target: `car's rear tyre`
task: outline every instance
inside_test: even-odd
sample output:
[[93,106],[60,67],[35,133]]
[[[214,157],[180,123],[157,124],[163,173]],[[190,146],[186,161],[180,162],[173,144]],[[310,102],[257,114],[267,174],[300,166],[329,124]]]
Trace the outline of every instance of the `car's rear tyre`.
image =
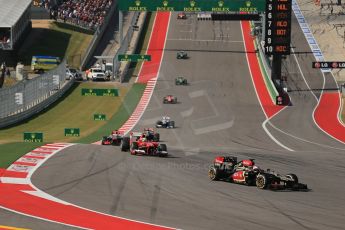
[[175,122],[174,121],[170,121],[170,126],[171,128],[175,128]]
[[159,153],[160,152],[158,156],[161,157],[167,157],[168,154],[166,153],[161,153],[162,151],[167,152],[167,148],[166,144],[159,144],[158,149]]
[[161,120],[158,120],[156,123],[156,128],[158,128],[162,127],[163,123]]
[[210,166],[208,173],[209,178],[214,181],[220,180],[219,179],[219,172],[217,168],[213,166]]
[[132,142],[130,146],[130,149],[131,155],[136,155],[136,151],[134,151],[138,149],[138,143],[136,142]]
[[128,151],[130,148],[130,138],[128,137],[123,137],[123,139],[121,141],[120,147],[121,151]]
[[259,174],[258,176],[257,174],[256,181],[256,186],[261,189],[266,189],[268,187],[269,183],[269,177],[268,179],[267,175],[263,174]]
[[159,146],[158,147],[160,151],[167,151],[167,147],[166,144],[159,144]]

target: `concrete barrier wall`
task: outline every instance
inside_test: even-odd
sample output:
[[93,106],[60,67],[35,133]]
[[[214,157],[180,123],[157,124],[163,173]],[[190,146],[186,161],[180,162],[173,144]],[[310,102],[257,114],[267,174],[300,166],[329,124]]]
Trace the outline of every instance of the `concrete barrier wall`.
[[117,9],[118,5],[118,3],[116,0],[110,9],[106,18],[102,26],[98,29],[96,31],[94,35],[90,45],[83,58],[80,68],[81,70],[85,70],[86,67],[89,61],[90,61],[95,50],[101,40],[106,29],[113,15]]
[[[118,71],[121,64],[117,60],[117,56],[124,53],[133,54],[137,49],[138,44],[141,37],[141,34],[143,29],[143,25],[140,25],[139,26],[138,35],[134,37],[134,40],[132,41],[133,36],[134,32],[133,26],[137,26],[136,24],[138,20],[137,20],[140,16],[140,14],[143,14],[143,24],[145,22],[147,14],[146,12],[136,12],[132,20],[131,26],[126,36],[126,40],[122,45],[122,49],[118,51],[115,57],[116,65],[114,65]],[[131,62],[126,62],[124,67],[120,76],[120,82],[124,82],[123,81],[128,71]],[[133,46],[131,50],[128,50],[131,42]]]

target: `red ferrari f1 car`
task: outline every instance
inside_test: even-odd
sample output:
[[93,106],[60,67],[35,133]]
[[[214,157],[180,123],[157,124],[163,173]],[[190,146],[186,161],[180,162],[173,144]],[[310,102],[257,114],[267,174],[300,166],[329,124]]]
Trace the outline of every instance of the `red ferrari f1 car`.
[[186,13],[182,12],[181,12],[179,13],[178,14],[177,19],[187,19],[187,17]]
[[249,185],[255,185],[261,189],[270,189],[279,190],[283,189],[298,190],[307,190],[308,188],[306,184],[299,183],[298,178],[295,174],[291,174],[281,175],[274,172],[268,169],[265,171],[256,166],[253,159],[247,159],[237,162],[237,157],[229,156],[219,156],[214,159],[213,163],[210,167],[208,173],[210,180],[220,180],[227,181],[240,184]]
[[150,141],[147,139],[145,134],[138,132],[132,132],[129,137],[125,137],[122,139],[121,146],[121,151],[127,151],[129,150],[132,155],[138,155],[136,154],[164,157],[168,156],[167,147],[165,144],[162,144],[158,142],[152,141]]
[[102,145],[120,145],[124,135],[124,133],[117,130],[113,131],[112,131],[111,135],[107,136],[103,136],[102,141]]
[[176,104],[177,102],[177,98],[171,95],[168,95],[163,98],[163,103],[166,104]]

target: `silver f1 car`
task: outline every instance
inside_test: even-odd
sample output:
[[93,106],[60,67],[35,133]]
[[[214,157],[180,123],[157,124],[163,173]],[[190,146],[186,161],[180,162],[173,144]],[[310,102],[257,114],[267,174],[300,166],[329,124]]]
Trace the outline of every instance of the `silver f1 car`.
[[175,128],[175,122],[169,119],[171,118],[167,116],[163,116],[162,119],[157,121],[156,124],[156,128]]

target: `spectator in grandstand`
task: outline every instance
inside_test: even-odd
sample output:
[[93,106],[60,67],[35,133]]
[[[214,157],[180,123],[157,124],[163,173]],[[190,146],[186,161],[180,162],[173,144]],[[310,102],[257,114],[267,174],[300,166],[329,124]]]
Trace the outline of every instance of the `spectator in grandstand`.
[[114,0],[86,0],[82,1],[72,0],[64,0],[62,4],[58,6],[57,13],[57,17],[65,22],[76,24],[80,26],[89,28],[91,29],[95,29],[103,24],[105,17],[111,6]]
[[52,8],[52,4],[51,0],[33,0],[33,5],[39,7],[45,8],[46,10],[50,10]]

